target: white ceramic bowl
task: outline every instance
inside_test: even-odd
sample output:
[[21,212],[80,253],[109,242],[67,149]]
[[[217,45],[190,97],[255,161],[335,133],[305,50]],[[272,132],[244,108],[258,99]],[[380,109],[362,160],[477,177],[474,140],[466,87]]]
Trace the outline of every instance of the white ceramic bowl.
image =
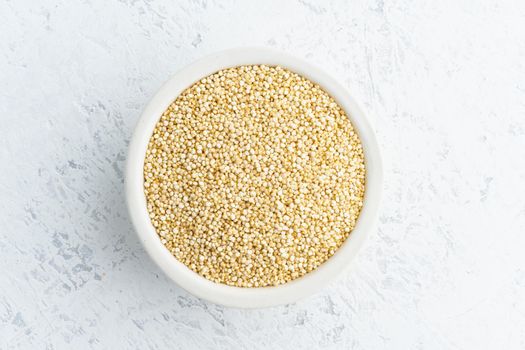
[[[126,196],[130,216],[140,240],[151,257],[156,263],[170,278],[187,291],[199,297],[216,303],[234,307],[249,308],[265,307],[289,303],[316,292],[348,266],[362,244],[366,236],[374,227],[382,185],[382,173],[381,160],[375,135],[362,111],[342,85],[321,70],[299,59],[273,50],[258,48],[239,48],[225,51],[210,55],[188,66],[177,73],[161,87],[142,113],[134,132],[129,148],[126,172]],[[366,168],[366,183],[364,204],[356,226],[344,243],[333,256],[315,270],[291,282],[275,287],[247,288],[234,287],[212,282],[198,275],[176,259],[162,244],[149,219],[143,187],[143,164],[147,146],[155,125],[164,111],[176,98],[181,92],[202,78],[225,68],[253,64],[280,65],[317,83],[333,97],[349,116],[360,137],[364,149]]]

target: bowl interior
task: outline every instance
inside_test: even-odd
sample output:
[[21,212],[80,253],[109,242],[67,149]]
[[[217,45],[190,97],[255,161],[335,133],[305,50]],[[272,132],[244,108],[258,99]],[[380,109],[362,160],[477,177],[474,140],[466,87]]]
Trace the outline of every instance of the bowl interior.
[[[136,126],[129,148],[126,172],[126,198],[131,219],[141,242],[150,256],[163,271],[174,281],[189,292],[204,299],[228,306],[247,308],[264,307],[289,303],[315,292],[325,285],[347,266],[362,244],[367,234],[373,229],[380,197],[382,178],[381,160],[375,136],[364,114],[346,90],[335,80],[317,68],[301,60],[283,53],[261,48],[241,48],[213,54],[190,65],[177,73],[161,87],[144,110]],[[176,259],[161,242],[149,218],[143,188],[143,167],[146,150],[154,128],[161,115],[180,93],[202,78],[223,69],[236,66],[253,64],[279,65],[303,76],[318,84],[333,97],[348,115],[361,140],[365,156],[366,176],[364,204],[355,228],[334,255],[312,272],[285,284],[275,287],[241,288],[212,282],[194,272]]]

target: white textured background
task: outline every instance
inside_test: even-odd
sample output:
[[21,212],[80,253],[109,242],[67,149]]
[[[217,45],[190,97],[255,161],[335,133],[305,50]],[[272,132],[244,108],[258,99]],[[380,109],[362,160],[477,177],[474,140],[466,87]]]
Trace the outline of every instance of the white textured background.
[[[416,349],[525,349],[525,2],[456,0],[299,1],[216,1],[84,0],[44,1],[0,0],[0,349]],[[167,280],[145,254],[133,232],[124,204],[123,173],[126,150],[132,129],[147,101],[171,74],[192,61],[214,51],[245,45],[267,46],[283,50],[319,65],[339,79],[368,111],[382,147],[385,169],[385,187],[378,226],[348,272],[319,294],[292,305],[254,311],[229,309],[198,300]]]

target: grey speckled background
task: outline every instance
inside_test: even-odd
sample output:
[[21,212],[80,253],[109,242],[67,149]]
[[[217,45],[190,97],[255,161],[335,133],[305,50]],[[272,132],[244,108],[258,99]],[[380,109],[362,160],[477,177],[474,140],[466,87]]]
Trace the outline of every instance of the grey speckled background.
[[[525,1],[410,0],[346,1],[159,1],[145,0],[0,1],[0,349],[525,349]],[[385,191],[378,225],[350,270],[319,294],[292,305],[254,311],[228,309],[198,300],[171,283],[149,260],[133,232],[123,201],[123,171],[127,146],[134,125],[147,101],[170,75],[193,60],[213,51],[247,44],[280,48],[320,66],[338,78],[368,111],[382,147],[385,166]]]

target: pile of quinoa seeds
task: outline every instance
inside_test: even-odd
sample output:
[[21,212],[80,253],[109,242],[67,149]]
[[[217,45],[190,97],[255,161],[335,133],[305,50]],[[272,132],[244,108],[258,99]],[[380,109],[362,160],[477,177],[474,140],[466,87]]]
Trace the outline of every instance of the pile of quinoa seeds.
[[161,116],[149,141],[144,166],[144,186],[149,216],[162,242],[177,259],[197,273],[212,281],[238,287],[259,287],[283,284],[311,272],[333,255],[353,230],[363,204],[365,180],[365,164],[361,143],[347,115],[335,101],[317,85],[299,75],[277,66],[253,65],[226,69],[202,79],[179,95]]

